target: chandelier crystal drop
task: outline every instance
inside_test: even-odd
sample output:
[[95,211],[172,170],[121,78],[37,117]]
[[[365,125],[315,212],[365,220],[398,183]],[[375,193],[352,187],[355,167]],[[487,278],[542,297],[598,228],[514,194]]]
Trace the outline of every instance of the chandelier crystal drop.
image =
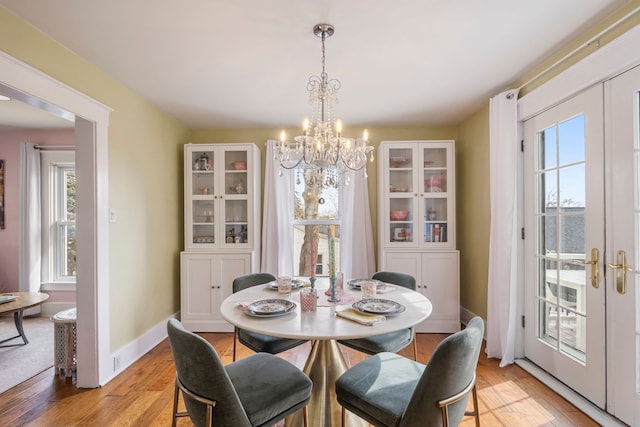
[[347,138],[342,135],[342,122],[334,118],[334,106],[338,101],[337,93],[341,86],[340,80],[330,79],[325,70],[325,39],[334,34],[334,27],[329,24],[317,24],[313,30],[314,34],[322,39],[322,71],[319,76],[315,75],[310,77],[307,86],[309,94],[309,101],[312,107],[311,120],[305,118],[303,124],[303,135],[294,137],[294,141],[288,141],[284,130],[274,149],[274,159],[279,159],[282,175],[282,169],[292,169],[297,168],[312,169],[319,172],[330,171],[332,176],[342,176],[346,170],[359,170],[364,169],[363,176],[367,178],[366,167],[367,160],[373,162],[373,148],[369,143],[367,130],[365,129],[361,138]]

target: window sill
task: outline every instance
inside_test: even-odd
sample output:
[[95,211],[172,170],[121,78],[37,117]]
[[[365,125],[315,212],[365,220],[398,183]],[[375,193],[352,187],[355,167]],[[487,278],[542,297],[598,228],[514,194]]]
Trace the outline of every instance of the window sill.
[[76,291],[76,282],[47,282],[41,284],[41,291]]

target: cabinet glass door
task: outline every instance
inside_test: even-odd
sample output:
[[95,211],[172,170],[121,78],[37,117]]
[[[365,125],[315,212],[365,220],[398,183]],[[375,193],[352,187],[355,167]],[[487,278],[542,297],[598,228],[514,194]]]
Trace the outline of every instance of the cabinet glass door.
[[444,243],[448,242],[448,221],[449,215],[448,210],[449,198],[447,181],[449,169],[447,147],[439,147],[437,148],[424,148],[422,151],[422,157],[423,181],[422,186],[423,204],[422,209],[423,215],[421,219],[423,222],[423,242],[428,243]]
[[388,241],[400,244],[413,244],[415,233],[414,219],[418,216],[416,210],[418,207],[415,203],[414,184],[415,150],[411,147],[395,147],[389,149],[388,181],[389,185],[389,199],[387,204],[388,208],[386,214],[389,221],[389,234]]
[[192,243],[195,245],[210,245],[215,243],[215,228],[216,214],[214,196],[216,180],[214,168],[215,162],[213,150],[200,151],[196,150],[191,152],[191,183],[190,188],[192,203],[191,209],[192,233]]
[[248,201],[248,187],[249,182],[248,175],[248,153],[245,149],[236,151],[224,151],[224,203],[222,207],[225,223],[224,229],[225,235],[224,240],[224,244],[231,244],[235,245],[248,243],[248,214],[249,210]]

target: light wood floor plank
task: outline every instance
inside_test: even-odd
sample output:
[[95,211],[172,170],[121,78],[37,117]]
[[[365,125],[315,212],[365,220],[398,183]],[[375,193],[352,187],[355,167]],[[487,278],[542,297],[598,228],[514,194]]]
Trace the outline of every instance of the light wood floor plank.
[[[77,389],[70,379],[55,376],[52,368],[0,395],[0,426],[35,426],[39,427],[82,426],[170,426],[175,372],[169,345],[165,340],[104,387],[96,389]],[[482,427],[500,426],[517,427],[562,426],[598,426],[595,422],[516,365],[500,368],[498,360],[486,358],[483,349],[477,371],[477,384]],[[232,362],[233,333],[207,333],[202,335],[215,347],[225,364]],[[447,334],[417,334],[418,361],[426,363],[437,345]],[[310,350],[310,342],[279,355],[302,369]],[[355,364],[368,356],[343,347],[342,351],[348,363]],[[238,359],[252,354],[251,350],[238,345]],[[474,427],[473,417],[466,417],[461,425],[465,427]],[[178,421],[178,426],[191,426],[190,421],[186,417]],[[411,358],[412,351],[406,348],[401,354]]]

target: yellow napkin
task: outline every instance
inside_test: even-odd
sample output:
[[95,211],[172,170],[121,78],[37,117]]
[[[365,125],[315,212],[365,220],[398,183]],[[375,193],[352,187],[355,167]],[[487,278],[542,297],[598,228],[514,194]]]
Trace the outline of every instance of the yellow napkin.
[[385,316],[381,315],[365,313],[358,311],[352,308],[347,308],[347,309],[336,311],[336,316],[340,317],[357,322],[361,324],[369,326],[373,326],[382,321],[386,320]]

